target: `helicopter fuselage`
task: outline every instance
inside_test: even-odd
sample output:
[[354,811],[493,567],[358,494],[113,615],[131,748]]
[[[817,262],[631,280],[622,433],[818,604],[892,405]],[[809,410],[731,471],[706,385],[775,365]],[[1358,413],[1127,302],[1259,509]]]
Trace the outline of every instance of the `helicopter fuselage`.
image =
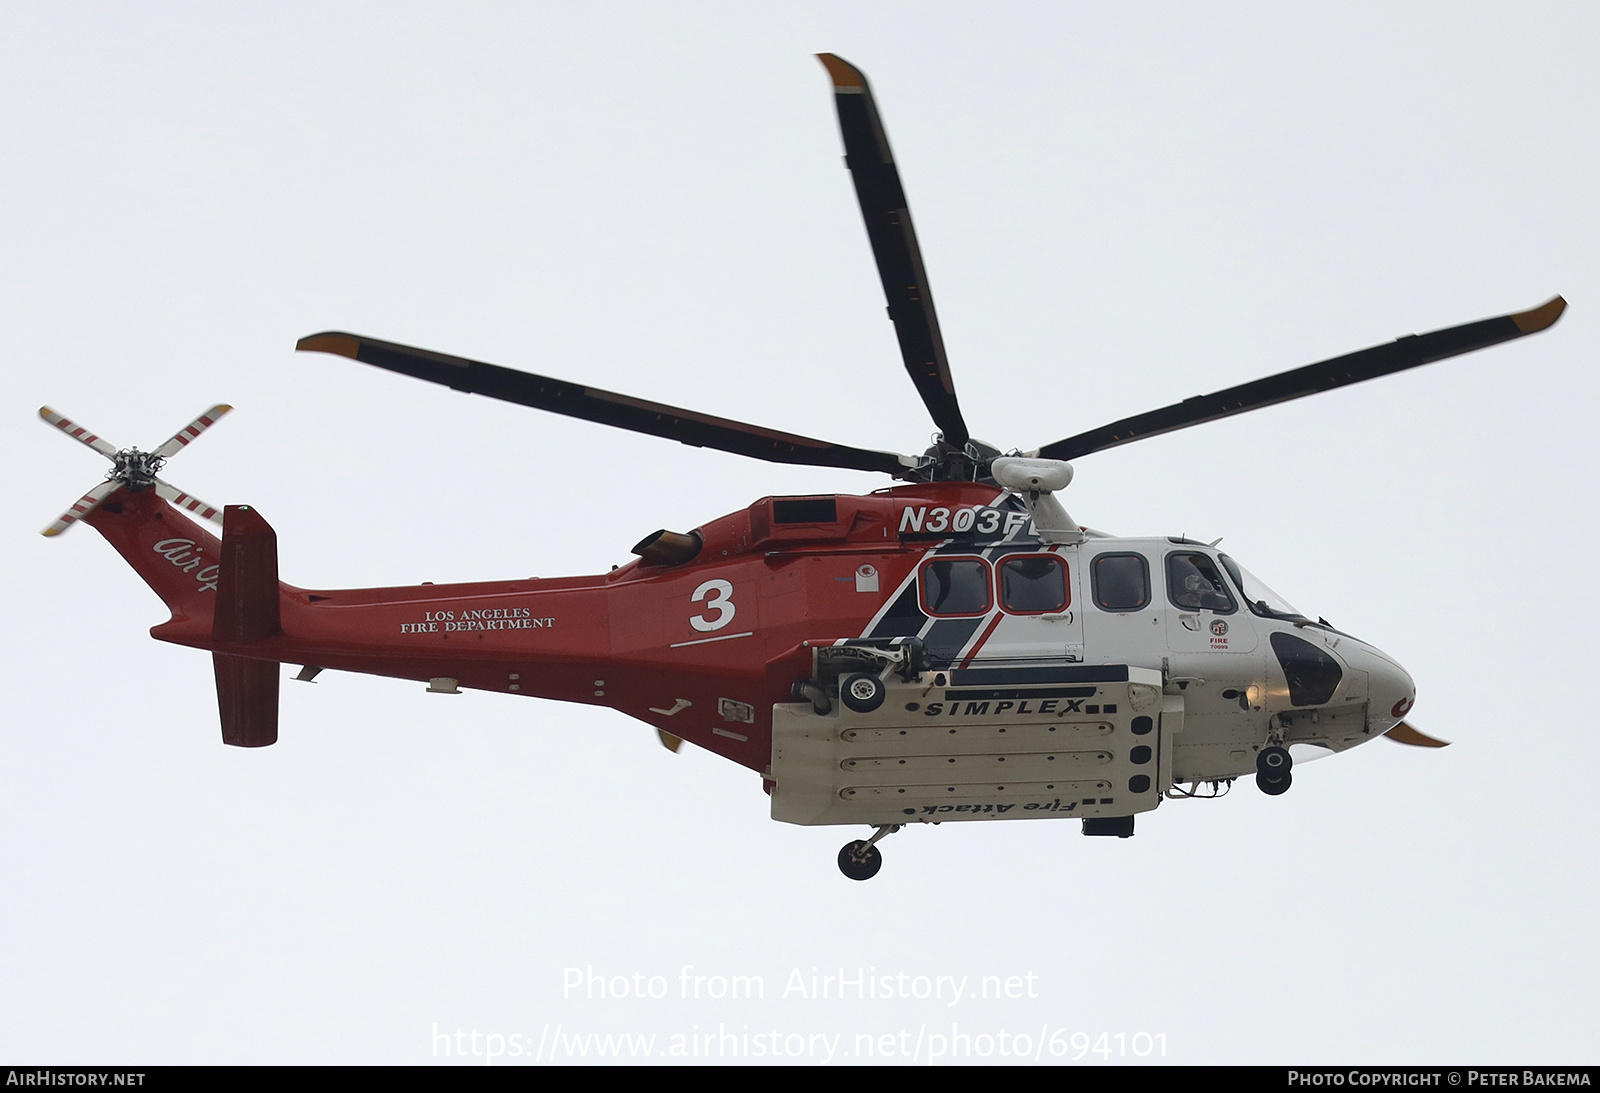
[[882,861],[875,843],[907,822],[1081,816],[1085,835],[1131,836],[1135,817],[1170,796],[1216,796],[1252,770],[1264,794],[1288,791],[1296,744],[1338,752],[1382,734],[1415,746],[1443,746],[1402,721],[1415,697],[1411,677],[1380,650],[1301,614],[1214,547],[1179,537],[1117,538],[1081,528],[1056,496],[1073,480],[1072,459],[1430,364],[1547,330],[1564,312],[1566,300],[1397,339],[1131,415],[1011,455],[974,438],[962,411],[898,168],[865,74],[836,55],[824,53],[845,156],[905,370],[938,432],[922,455],[859,448],[472,359],[334,329],[299,339],[297,350],[336,355],[454,390],[685,444],[786,465],[858,469],[908,483],[862,496],[769,497],[684,534],[659,530],[633,548],[638,559],[597,576],[324,591],[301,589],[278,581],[275,532],[248,505],[227,508],[221,540],[183,515],[219,511],[156,476],[164,464],[231,409],[218,403],[150,452],[119,448],[46,406],[42,419],[112,462],[114,469],[42,532],[55,537],[80,519],[97,527],[173,610],[153,636],[213,652],[223,742],[251,748],[278,740],[279,664],[300,663],[302,681],[332,669],[426,681],[432,693],[484,690],[610,707],[653,726],[670,749],[686,740],[761,773],[775,819],[802,824],[869,823],[877,832],[840,850],[839,869],[854,881],[873,877]]
[[[151,631],[158,638],[240,658],[427,681],[432,691],[483,690],[606,706],[760,772],[774,788],[774,711],[836,716],[842,677],[858,666],[893,683],[895,702],[882,714],[912,734],[1098,716],[1100,705],[1065,683],[1098,679],[1109,665],[1156,673],[1163,693],[1182,698],[1181,731],[1164,735],[1166,784],[1229,779],[1254,772],[1257,753],[1270,743],[1307,743],[1339,751],[1389,731],[1409,708],[1415,692],[1409,675],[1377,649],[1319,623],[1247,599],[1249,577],[1212,548],[1180,538],[1125,538],[1094,534],[1074,545],[1041,544],[1019,499],[989,484],[924,482],[857,496],[769,497],[694,530],[694,555],[681,561],[642,558],[598,576],[341,590],[277,586],[277,633],[224,632],[215,602],[250,575],[221,580],[226,545],[150,491],[122,490],[85,519],[100,530],[173,608],[173,619]],[[981,693],[955,687],[963,677],[1015,684]]]

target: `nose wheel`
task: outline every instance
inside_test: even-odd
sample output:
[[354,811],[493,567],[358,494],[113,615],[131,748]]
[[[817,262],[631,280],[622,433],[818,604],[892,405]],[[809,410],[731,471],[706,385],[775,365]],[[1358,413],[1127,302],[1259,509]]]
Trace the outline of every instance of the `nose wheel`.
[[1256,782],[1261,791],[1269,795],[1282,795],[1292,786],[1292,758],[1286,748],[1274,745],[1263,749],[1258,755]]
[[899,830],[902,825],[884,825],[877,827],[871,839],[854,841],[846,844],[840,851],[837,860],[840,871],[848,878],[857,881],[869,880],[878,873],[882,865],[882,856],[875,844],[884,837]]

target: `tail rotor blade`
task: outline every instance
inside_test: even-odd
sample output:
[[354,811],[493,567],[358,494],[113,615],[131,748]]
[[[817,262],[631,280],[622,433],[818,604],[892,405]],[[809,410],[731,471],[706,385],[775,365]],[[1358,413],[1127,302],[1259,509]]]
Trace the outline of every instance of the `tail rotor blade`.
[[221,510],[204,502],[197,498],[178,489],[162,479],[157,478],[154,483],[157,494],[179,508],[196,514],[203,518],[222,524],[223,519]]
[[1419,747],[1438,748],[1449,746],[1449,742],[1434,738],[1422,733],[1407,723],[1402,721],[1384,735],[1395,742]]
[[169,458],[185,447],[232,409],[231,405],[219,404],[212,407],[199,416],[157,448],[151,454],[163,459]]
[[865,74],[837,56],[825,53],[817,55],[832,79],[839,122],[851,174],[906,369],[945,440],[959,450],[971,439],[959,408],[922,257],[895,162]]
[[43,420],[61,430],[69,436],[90,447],[109,460],[115,460],[117,452],[116,447],[47,406],[39,408],[39,415]]
[[91,512],[120,488],[122,484],[115,480],[108,480],[99,484],[76,502],[54,522],[44,529],[41,534],[47,537],[55,537],[63,532],[74,523]]

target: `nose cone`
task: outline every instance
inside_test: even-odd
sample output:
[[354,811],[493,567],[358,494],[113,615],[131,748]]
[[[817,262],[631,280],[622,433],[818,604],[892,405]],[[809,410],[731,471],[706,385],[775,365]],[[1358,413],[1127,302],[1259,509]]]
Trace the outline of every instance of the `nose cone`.
[[1415,684],[1408,672],[1389,656],[1376,648],[1362,643],[1357,649],[1342,650],[1352,666],[1366,672],[1368,677],[1368,728],[1374,735],[1386,732],[1403,719],[1415,701]]

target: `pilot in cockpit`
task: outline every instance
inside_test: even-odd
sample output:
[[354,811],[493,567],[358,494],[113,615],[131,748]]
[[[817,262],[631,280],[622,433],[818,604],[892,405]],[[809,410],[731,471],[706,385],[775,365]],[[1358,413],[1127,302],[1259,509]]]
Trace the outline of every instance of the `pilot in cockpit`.
[[1196,553],[1176,553],[1167,558],[1169,591],[1174,605],[1187,610],[1208,610],[1224,613],[1234,612],[1236,606],[1210,556]]

